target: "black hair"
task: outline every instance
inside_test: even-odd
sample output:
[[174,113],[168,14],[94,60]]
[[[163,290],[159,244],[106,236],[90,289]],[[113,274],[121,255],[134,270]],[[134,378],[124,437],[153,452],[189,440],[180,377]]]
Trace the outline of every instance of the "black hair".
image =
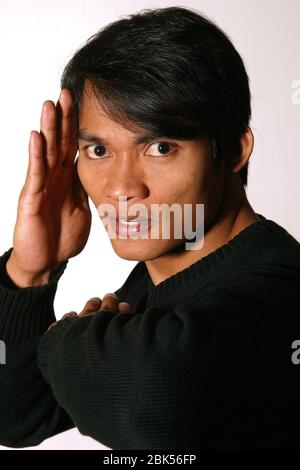
[[[241,151],[240,138],[247,129],[251,115],[250,94],[247,72],[241,57],[226,34],[211,20],[199,13],[184,7],[169,7],[154,9],[144,9],[107,25],[90,38],[73,56],[64,69],[61,81],[61,87],[70,89],[74,99],[73,106],[74,117],[78,126],[80,111],[80,104],[87,79],[99,102],[109,116],[126,127],[133,125],[143,128],[153,135],[185,140],[197,139],[207,136],[212,144],[212,155],[217,166],[221,158],[230,159],[237,157]],[[239,172],[241,184],[247,186],[248,162]]]

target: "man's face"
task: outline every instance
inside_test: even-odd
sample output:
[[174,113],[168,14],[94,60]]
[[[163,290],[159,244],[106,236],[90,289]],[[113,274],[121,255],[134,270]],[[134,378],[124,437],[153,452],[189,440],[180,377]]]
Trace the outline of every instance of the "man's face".
[[[214,169],[208,142],[204,140],[183,141],[159,136],[147,142],[137,142],[138,138],[146,132],[140,128],[135,128],[134,132],[127,129],[111,119],[100,106],[90,89],[86,89],[83,97],[79,122],[79,149],[78,172],[82,185],[97,209],[104,204],[109,204],[119,212],[119,196],[126,196],[127,206],[127,214],[123,215],[125,219],[130,207],[137,203],[142,204],[146,211],[146,216],[151,218],[151,209],[153,204],[159,205],[166,204],[169,208],[175,203],[181,211],[183,221],[178,224],[182,227],[182,235],[179,239],[174,234],[173,216],[171,211],[170,237],[162,234],[163,224],[168,223],[167,217],[163,223],[161,215],[159,221],[154,215],[147,228],[146,224],[116,225],[117,234],[110,239],[114,250],[121,258],[133,260],[149,260],[154,259],[178,247],[187,240],[184,235],[184,205],[188,204],[193,208],[191,226],[194,231],[197,225],[196,212],[196,204],[204,204],[205,226],[214,216],[219,206],[223,188],[223,171],[218,172]],[[151,238],[151,228],[154,224],[157,228],[155,238]],[[145,216],[145,213],[134,213],[134,217]],[[90,140],[89,136],[97,136],[98,140]],[[123,234],[123,240],[118,234]],[[180,220],[177,215],[174,219]]]

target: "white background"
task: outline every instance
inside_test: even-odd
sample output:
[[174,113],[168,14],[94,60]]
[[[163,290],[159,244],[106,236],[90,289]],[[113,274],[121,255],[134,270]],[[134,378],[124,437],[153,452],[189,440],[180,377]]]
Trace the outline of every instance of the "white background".
[[[299,178],[299,143],[300,105],[292,102],[292,83],[300,79],[300,0],[199,0],[178,2],[135,0],[8,0],[0,0],[0,55],[1,59],[0,114],[1,147],[0,156],[0,216],[1,224],[0,255],[12,246],[12,237],[16,214],[18,196],[24,181],[27,166],[29,133],[33,129],[39,130],[40,111],[43,101],[50,99],[56,102],[59,94],[61,73],[66,62],[81,45],[101,27],[126,15],[147,8],[164,7],[174,5],[189,6],[213,18],[224,31],[228,33],[243,58],[249,75],[252,95],[252,117],[251,125],[255,138],[255,145],[250,164],[247,194],[251,204],[256,211],[284,226],[295,238],[300,239],[299,200],[300,191]],[[136,263],[118,258],[114,252],[94,207],[92,207],[93,217],[92,231],[87,246],[79,256],[70,260],[67,268],[59,283],[55,303],[57,317],[70,310],[80,311],[87,299],[93,296],[102,296],[119,288]],[[82,435],[74,429],[44,441],[37,449],[108,449],[95,441]]]

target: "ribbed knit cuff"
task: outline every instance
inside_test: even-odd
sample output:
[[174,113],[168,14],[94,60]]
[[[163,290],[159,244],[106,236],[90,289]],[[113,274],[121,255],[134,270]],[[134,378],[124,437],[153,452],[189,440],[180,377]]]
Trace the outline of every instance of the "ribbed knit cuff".
[[6,342],[20,342],[29,340],[44,333],[50,324],[56,321],[53,308],[53,303],[57,288],[57,284],[67,265],[68,260],[64,262],[49,282],[45,285],[22,288],[18,288],[10,279],[6,270],[6,263],[13,248],[11,248],[0,257],[0,339]]

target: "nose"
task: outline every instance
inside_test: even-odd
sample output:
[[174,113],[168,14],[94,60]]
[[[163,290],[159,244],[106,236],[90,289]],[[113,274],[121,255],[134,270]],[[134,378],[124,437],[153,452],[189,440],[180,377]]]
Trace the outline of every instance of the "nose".
[[120,196],[130,199],[135,198],[133,199],[141,200],[147,197],[149,191],[142,171],[133,157],[127,154],[119,157],[121,158],[117,158],[111,167],[106,181],[105,189],[106,197],[115,201],[119,201]]

